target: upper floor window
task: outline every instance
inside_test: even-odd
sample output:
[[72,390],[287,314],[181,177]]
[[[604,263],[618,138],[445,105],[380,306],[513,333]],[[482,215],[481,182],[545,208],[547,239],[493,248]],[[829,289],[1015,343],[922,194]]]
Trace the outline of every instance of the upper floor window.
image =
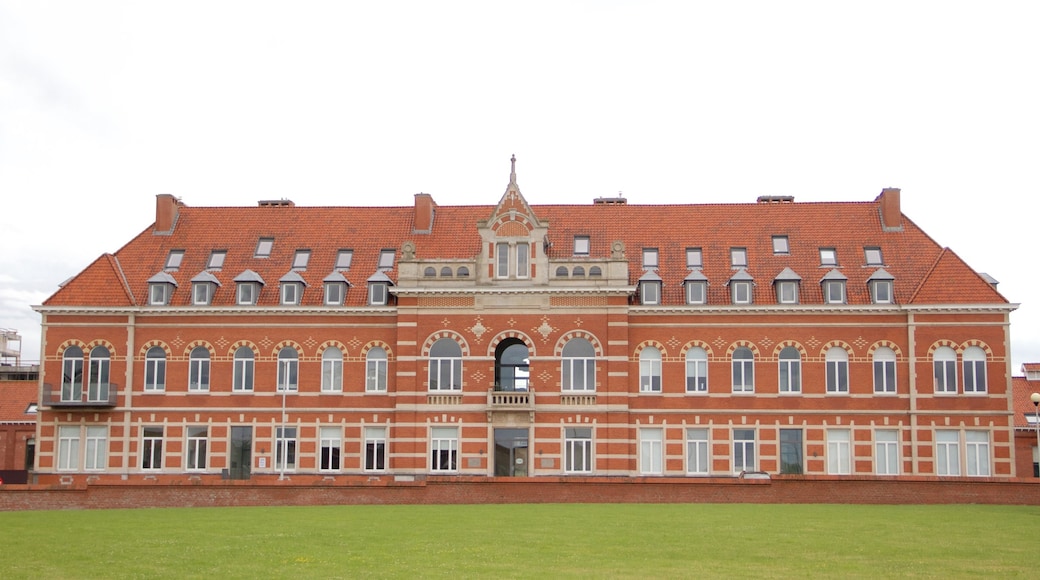
[[896,392],[896,356],[894,351],[888,347],[879,347],[873,354],[873,373],[874,393],[893,394]]
[[953,349],[947,346],[943,346],[936,349],[932,355],[933,363],[933,367],[934,389],[936,393],[953,394],[957,393],[956,353]]
[[165,387],[166,354],[164,348],[157,346],[153,346],[146,351],[145,364],[145,380],[144,391],[163,391]]
[[748,266],[747,252],[746,248],[740,247],[734,247],[730,249],[731,261],[731,266],[735,268],[740,268]]
[[590,253],[590,236],[574,236],[574,245],[573,252],[575,256],[588,256]]
[[167,271],[175,271],[179,269],[185,252],[179,248],[175,250],[170,250],[164,269]]
[[325,305],[343,305],[345,301],[345,296],[348,285],[345,279],[340,275],[341,280],[326,278],[324,285],[324,301]]
[[754,392],[754,355],[751,349],[746,347],[738,347],[733,351],[732,358],[732,389],[734,393],[749,393]]
[[442,390],[462,390],[462,353],[461,348],[455,340],[448,338],[443,338],[436,341],[430,349],[429,374],[429,390],[433,391]]
[[257,303],[260,287],[258,283],[252,282],[242,282],[237,284],[237,303],[240,305],[254,305]]
[[516,246],[516,270],[515,274],[517,278],[530,278],[530,244],[524,243],[518,243]]
[[970,346],[964,350],[962,357],[964,370],[964,393],[985,393],[987,389],[986,366],[986,353],[981,347],[975,346]]
[[395,254],[397,253],[392,249],[383,249],[380,253],[377,267],[381,270],[391,270],[394,266]]
[[292,267],[295,270],[306,270],[311,255],[311,251],[306,249],[302,249],[295,252]]
[[381,306],[389,304],[389,287],[392,282],[383,272],[378,272],[368,279],[368,305]]
[[643,248],[642,253],[642,266],[644,270],[658,267],[658,248]]
[[639,356],[640,378],[640,392],[662,392],[662,387],[661,380],[662,365],[661,351],[655,347],[649,346],[642,349]]
[[702,347],[691,347],[686,353],[686,391],[689,393],[706,393],[708,389],[707,376],[708,369],[707,364],[707,352]]
[[865,261],[868,266],[878,266],[883,265],[882,253],[880,247],[865,247],[864,249]]
[[192,280],[192,304],[197,305],[210,305],[216,290],[219,285],[219,281],[211,274],[207,272],[202,272]]
[[351,249],[340,249],[337,253],[335,268],[337,270],[349,270],[352,264],[353,250]]
[[702,252],[702,248],[686,248],[686,258],[687,268],[691,269],[703,267]]
[[302,300],[303,284],[296,282],[283,282],[281,285],[281,303],[284,305],[299,305]]
[[892,280],[877,279],[870,281],[870,286],[872,301],[876,304],[889,304],[893,302],[893,285]]
[[595,391],[595,349],[591,342],[583,338],[573,338],[565,344],[562,351],[561,374],[563,391]]
[[831,271],[821,279],[821,283],[824,300],[828,304],[844,304],[846,301],[846,294],[845,290],[846,284],[846,277],[836,269]]
[[798,304],[798,282],[791,280],[786,280],[776,282],[777,296],[777,302],[783,304]]
[[830,394],[846,394],[849,392],[848,373],[848,353],[844,348],[835,346],[829,348],[826,352],[825,358],[826,374],[826,391]]
[[260,237],[254,255],[257,258],[266,258],[270,256],[273,246],[274,238],[266,237]]
[[148,281],[149,287],[149,305],[165,305],[169,304],[174,290],[177,286],[176,282],[172,276],[165,272],[161,272],[151,277]]
[[207,265],[207,269],[219,270],[222,268],[226,258],[227,250],[213,250],[210,255]]
[[823,266],[837,266],[836,248],[819,248],[820,258],[820,264]]
[[343,353],[338,347],[327,347],[322,354],[322,377],[321,388],[322,392],[338,392],[342,391],[343,372]]
[[514,337],[503,341],[496,349],[496,390],[507,391],[527,391],[529,387],[530,367],[529,352],[526,344]]
[[366,392],[385,392],[387,389],[387,361],[388,359],[386,350],[381,347],[373,347],[366,353]]
[[68,346],[63,353],[63,369],[61,401],[79,401],[82,397],[84,362],[84,354],[82,349],[77,346]]
[[298,390],[299,378],[299,355],[295,348],[289,347],[285,347],[280,350],[278,355],[277,378],[277,392],[294,392]]
[[686,280],[684,284],[686,300],[687,304],[705,304],[707,301],[706,297],[707,285],[707,281],[697,280]]
[[782,349],[779,355],[779,393],[799,393],[801,389],[800,354],[797,348],[789,346]]
[[790,253],[788,236],[784,235],[775,235],[772,237],[773,255],[787,255]]
[[661,292],[662,280],[659,275],[652,271],[648,271],[638,280],[640,303],[644,305],[656,305],[661,303]]
[[109,397],[110,365],[110,352],[105,346],[96,346],[90,352],[88,387],[88,400],[93,401],[107,401]]
[[189,360],[189,383],[188,388],[189,392],[196,391],[208,391],[210,382],[210,352],[205,346],[197,346],[190,351]]
[[233,365],[233,391],[244,392],[253,390],[254,361],[255,359],[253,350],[247,346],[242,346],[235,351]]

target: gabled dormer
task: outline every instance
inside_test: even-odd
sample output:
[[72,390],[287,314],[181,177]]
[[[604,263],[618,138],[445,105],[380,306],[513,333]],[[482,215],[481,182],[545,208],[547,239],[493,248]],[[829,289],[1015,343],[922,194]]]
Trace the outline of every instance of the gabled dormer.
[[505,192],[488,219],[478,223],[478,232],[481,237],[482,245],[478,263],[478,281],[484,283],[515,285],[543,285],[548,283],[548,259],[545,252],[545,243],[548,233],[548,223],[538,219],[519,190],[516,180],[515,163],[517,159],[512,156],[510,179]]

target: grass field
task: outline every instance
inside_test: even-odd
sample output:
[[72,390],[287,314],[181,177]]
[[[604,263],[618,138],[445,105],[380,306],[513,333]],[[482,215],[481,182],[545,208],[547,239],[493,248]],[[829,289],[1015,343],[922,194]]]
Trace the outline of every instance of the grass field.
[[621,504],[532,505],[274,507],[270,508],[202,508],[0,513],[0,578],[241,578],[528,577],[550,578],[807,577],[1038,577],[1040,506],[937,506]]

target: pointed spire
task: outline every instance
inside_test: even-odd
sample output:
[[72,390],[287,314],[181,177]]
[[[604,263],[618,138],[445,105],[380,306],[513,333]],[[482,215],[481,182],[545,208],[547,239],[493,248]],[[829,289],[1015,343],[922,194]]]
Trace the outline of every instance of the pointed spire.
[[515,168],[516,158],[514,153],[511,158],[511,166],[510,181],[510,185],[516,186],[516,175]]

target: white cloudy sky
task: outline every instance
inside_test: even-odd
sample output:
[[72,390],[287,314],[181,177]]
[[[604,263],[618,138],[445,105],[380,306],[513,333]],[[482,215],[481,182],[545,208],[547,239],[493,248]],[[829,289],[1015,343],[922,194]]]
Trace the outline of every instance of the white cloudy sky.
[[157,193],[174,193],[190,205],[252,205],[259,199],[290,198],[300,205],[411,204],[414,192],[430,192],[440,204],[495,203],[507,184],[509,156],[515,152],[520,186],[531,203],[583,202],[622,191],[631,203],[748,202],[763,194],[794,195],[797,201],[871,201],[885,186],[901,187],[904,213],[975,268],[996,278],[1007,299],[1022,306],[1012,317],[1013,368],[1040,359],[1036,224],[1040,186],[1040,2],[696,2],[692,1],[420,2],[148,2],[0,1],[0,325],[22,333],[24,359],[39,357],[39,317],[30,309],[103,252],[113,252],[152,222]]

